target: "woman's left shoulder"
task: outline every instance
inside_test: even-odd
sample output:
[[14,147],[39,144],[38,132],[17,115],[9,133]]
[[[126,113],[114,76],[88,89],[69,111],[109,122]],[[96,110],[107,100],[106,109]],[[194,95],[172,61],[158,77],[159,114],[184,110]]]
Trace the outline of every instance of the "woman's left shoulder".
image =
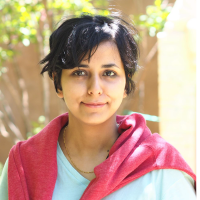
[[106,197],[105,200],[108,200],[113,199],[117,200],[125,196],[127,200],[137,199],[160,200],[178,200],[176,199],[185,200],[196,200],[196,197],[194,187],[194,180],[188,175],[182,171],[174,169],[157,169],[159,170],[154,170],[148,173],[133,181],[116,191]]
[[194,187],[194,180],[191,176],[184,172],[180,170],[174,169],[161,169],[157,170],[154,170],[148,173],[148,174],[152,174],[150,176],[153,181],[157,184],[157,183],[161,183],[161,182],[168,187],[174,184],[178,181],[182,180],[182,181],[186,182],[193,187]]
[[192,200],[197,198],[196,197],[194,186],[194,181],[192,177],[186,173],[180,170],[172,169],[161,169],[159,170],[155,170],[150,173],[152,173],[152,177],[155,181],[154,182],[156,187],[159,188],[160,194],[161,195],[163,200],[172,199],[179,199],[184,200],[188,199]]

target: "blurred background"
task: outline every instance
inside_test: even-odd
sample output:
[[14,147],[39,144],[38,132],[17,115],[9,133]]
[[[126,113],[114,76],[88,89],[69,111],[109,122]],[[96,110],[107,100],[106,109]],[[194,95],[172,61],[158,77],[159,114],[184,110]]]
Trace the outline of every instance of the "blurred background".
[[58,98],[55,92],[53,83],[46,74],[42,77],[40,73],[42,67],[38,63],[49,51],[48,40],[51,33],[54,29],[61,18],[70,15],[85,12],[108,15],[112,11],[120,10],[125,16],[130,18],[135,26],[139,30],[140,62],[139,61],[140,69],[133,78],[136,84],[136,90],[134,94],[124,100],[117,113],[123,115],[135,112],[141,113],[146,118],[148,126],[153,133],[158,133],[165,139],[178,149],[195,173],[196,159],[195,151],[196,137],[196,74],[196,0],[190,0],[88,0],[0,0],[0,120],[0,174],[11,147],[19,141],[27,139],[37,133],[51,120],[62,113],[67,112],[67,108],[62,100]]

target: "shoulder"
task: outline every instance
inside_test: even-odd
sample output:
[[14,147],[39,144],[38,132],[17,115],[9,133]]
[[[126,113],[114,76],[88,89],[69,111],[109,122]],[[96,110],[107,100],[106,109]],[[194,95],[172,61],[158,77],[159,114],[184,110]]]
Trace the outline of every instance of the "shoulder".
[[[195,195],[195,191],[193,186],[194,182],[192,178],[181,171],[173,169],[161,169],[157,170],[154,170],[148,173],[133,181],[116,191],[106,197],[105,200],[114,199],[119,199],[123,197],[125,194],[127,200],[132,199],[138,199],[161,200],[169,199],[173,200],[178,199],[186,200],[191,199],[189,200],[194,200],[196,199]],[[183,196],[183,198],[179,197]]]
[[161,199],[165,200],[170,199],[180,199],[184,200],[189,199],[191,200],[196,199],[194,186],[194,182],[193,178],[184,172],[179,170],[171,169],[162,169],[158,170],[155,170],[151,172],[151,174],[154,184],[158,190],[158,195],[162,197]]
[[186,162],[178,150],[173,146],[162,138],[159,134],[155,133],[145,139],[141,144],[141,146],[146,147],[147,147],[148,150],[151,151],[154,156],[154,160],[155,168],[152,170],[165,169],[174,169],[186,172],[188,174],[195,180],[196,180],[196,176],[193,172],[189,165]]
[[40,132],[28,139],[23,141],[18,142],[17,144],[13,146],[11,150],[14,151],[24,149],[27,151],[28,151],[32,148],[36,149],[35,148],[35,147],[39,150],[46,150],[47,142],[49,146],[53,145],[54,147],[58,144],[55,142],[57,142],[59,135],[60,131],[65,124],[67,123],[68,119],[68,113],[64,113],[64,114],[58,116],[49,122]]
[[[154,170],[150,172],[143,176],[143,179],[147,181],[148,182],[154,183],[154,186],[155,184],[157,188],[160,188],[160,190],[165,191],[169,190],[172,186],[174,186],[179,182],[184,183],[189,186],[189,187],[194,188],[194,182],[193,178],[184,172],[179,170],[173,169],[160,169],[158,170]],[[184,185],[177,185],[182,187]]]
[[7,159],[4,166],[1,176],[0,181],[0,194],[1,200],[8,200],[8,177],[7,179],[8,175],[8,159]]
[[[188,175],[184,172],[179,170],[173,169],[160,169],[158,170],[154,170],[148,173],[137,180],[135,184],[140,185],[142,185],[143,190],[143,194],[148,194],[158,198],[154,198],[156,199],[163,199],[161,200],[168,199],[182,199],[184,200],[189,199],[191,200],[196,199],[195,194],[194,186],[194,182],[193,178]],[[134,185],[134,182],[131,183]]]
[[194,184],[194,180],[188,175],[184,172],[179,170],[173,169],[160,169],[158,170],[154,170],[146,174],[132,182],[132,183],[136,182],[140,183],[142,180],[142,185],[145,186],[152,184],[152,186],[154,186],[158,189],[162,190],[163,192],[166,191],[173,185],[180,181],[187,183],[193,188]]

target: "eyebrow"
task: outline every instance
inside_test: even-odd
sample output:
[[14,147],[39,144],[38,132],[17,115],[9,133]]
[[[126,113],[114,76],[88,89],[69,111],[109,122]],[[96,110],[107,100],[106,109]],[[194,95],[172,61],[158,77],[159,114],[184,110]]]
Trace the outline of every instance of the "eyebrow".
[[[102,68],[110,68],[115,67],[119,68],[116,64],[112,63],[108,64],[102,65]],[[81,64],[79,65],[78,66],[78,67],[87,68],[89,68],[89,65],[85,65]]]

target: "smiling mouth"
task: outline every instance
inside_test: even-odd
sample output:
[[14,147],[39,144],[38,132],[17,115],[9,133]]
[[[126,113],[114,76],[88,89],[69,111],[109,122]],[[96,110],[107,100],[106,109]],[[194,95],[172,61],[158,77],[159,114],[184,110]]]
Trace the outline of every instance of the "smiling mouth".
[[82,102],[86,107],[93,108],[100,108],[106,105],[106,103],[86,103]]

